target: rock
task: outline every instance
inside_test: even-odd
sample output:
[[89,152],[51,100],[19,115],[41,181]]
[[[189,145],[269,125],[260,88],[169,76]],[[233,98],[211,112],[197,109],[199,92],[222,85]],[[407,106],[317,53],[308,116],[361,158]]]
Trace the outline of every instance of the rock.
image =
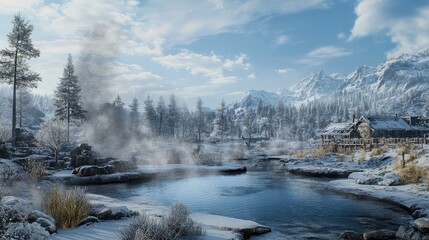
[[117,172],[125,172],[135,167],[135,166],[132,165],[131,162],[122,160],[112,160],[108,162],[107,165],[112,166],[114,167],[114,171]]
[[429,234],[425,234],[420,232],[416,229],[411,226],[400,226],[396,234],[396,238],[398,239],[409,240],[429,240]]
[[72,173],[75,174],[85,177],[88,176],[101,175],[110,173],[103,167],[99,166],[87,165],[83,165],[85,166],[81,166],[75,169],[74,169]]
[[16,137],[16,141],[21,142],[29,143],[33,143],[35,140],[34,134],[33,134],[27,130],[23,128],[16,128],[15,131]]
[[12,154],[11,155],[11,150],[8,148],[7,148],[5,144],[0,144],[0,158],[9,159],[10,159],[10,158]]
[[383,178],[379,176],[369,176],[365,179],[359,179],[355,182],[358,184],[369,185],[378,185],[382,180],[383,182]]
[[30,201],[12,196],[5,196],[1,199],[0,203],[1,205],[6,206],[7,206],[18,211],[18,212],[26,214],[30,212],[32,207],[32,203]]
[[41,218],[37,218],[37,220],[35,222],[39,224],[47,231],[51,234],[55,233],[57,232],[56,223],[46,218],[39,217]]
[[92,209],[90,215],[97,217],[99,219],[104,220],[108,220],[112,219],[112,210],[109,208],[101,208],[97,209]]
[[387,230],[383,229],[381,230],[377,230],[368,232],[363,234],[363,239],[366,240],[390,240],[395,239],[396,235],[397,232],[391,230]]
[[378,183],[378,185],[385,186],[395,186],[400,185],[400,177],[395,173],[391,172],[384,174],[383,180]]
[[91,146],[83,142],[80,146],[76,147],[70,152],[70,156],[71,160],[70,161],[70,165],[74,168],[84,165],[93,165],[94,163],[94,158]]
[[50,221],[55,223],[56,222],[53,217],[50,216],[42,212],[37,210],[32,210],[27,216],[27,221],[30,223],[34,222],[39,218],[44,218],[50,220]]
[[411,216],[413,217],[413,219],[423,218],[427,217],[427,214],[423,211],[419,209],[417,210],[415,210],[412,214],[411,212]]
[[79,226],[84,225],[88,225],[99,222],[99,219],[97,217],[91,216],[89,216],[85,218],[79,223]]
[[271,230],[271,229],[267,227],[263,226],[255,226],[257,227],[250,228],[246,228],[238,230],[237,232],[242,235],[244,239],[249,239],[250,237],[251,236],[264,234],[272,231]]
[[429,218],[419,218],[415,220],[414,221],[414,225],[420,232],[425,233],[429,233]]
[[359,233],[353,231],[347,230],[345,231],[343,231],[339,236],[339,240],[363,240],[363,235]]

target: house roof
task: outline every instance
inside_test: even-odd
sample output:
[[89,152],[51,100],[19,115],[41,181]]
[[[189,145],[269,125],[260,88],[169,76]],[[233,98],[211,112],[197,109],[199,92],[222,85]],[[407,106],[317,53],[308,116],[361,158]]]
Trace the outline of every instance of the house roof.
[[370,123],[372,129],[377,130],[417,130],[417,128],[407,123],[404,119],[397,117],[366,117],[368,118],[363,117],[362,116],[360,120],[366,121],[366,122]]
[[353,129],[354,123],[331,123],[321,131],[322,136],[323,135],[338,135],[336,136],[344,135],[348,135]]

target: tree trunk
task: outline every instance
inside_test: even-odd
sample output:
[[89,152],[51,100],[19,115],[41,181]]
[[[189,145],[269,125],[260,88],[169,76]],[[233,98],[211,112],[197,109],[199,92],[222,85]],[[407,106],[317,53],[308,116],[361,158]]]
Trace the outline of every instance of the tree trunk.
[[22,96],[22,91],[19,95],[20,106],[19,113],[19,128],[22,128],[22,103],[23,105],[22,101],[23,103]]
[[14,73],[13,92],[13,104],[12,109],[13,107],[12,114],[12,147],[15,147],[16,145],[16,135],[15,131],[16,125],[16,99],[17,81],[17,73],[18,49],[17,47],[15,51],[14,68]]

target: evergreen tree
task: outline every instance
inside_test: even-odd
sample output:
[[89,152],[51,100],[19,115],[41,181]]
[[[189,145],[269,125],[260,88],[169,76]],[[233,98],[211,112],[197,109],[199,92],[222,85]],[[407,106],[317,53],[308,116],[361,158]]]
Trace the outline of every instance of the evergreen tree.
[[223,99],[219,107],[216,112],[216,116],[213,122],[213,131],[211,135],[214,137],[220,137],[220,138],[222,141],[226,132],[227,124],[227,120],[226,105],[224,100]]
[[144,102],[145,107],[144,111],[146,111],[144,113],[146,125],[149,129],[151,133],[152,134],[156,134],[157,129],[156,128],[157,120],[156,112],[153,104],[153,100],[149,97],[149,94]]
[[179,117],[179,112],[175,95],[173,93],[170,95],[170,99],[168,107],[168,111],[167,120],[169,135],[173,137],[175,137],[176,133],[176,129],[178,125]]
[[203,103],[201,99],[202,98],[198,98],[196,106],[195,119],[197,131],[197,139],[198,143],[201,143],[202,137],[201,137],[202,135],[205,123],[205,118],[203,108]]
[[140,123],[139,112],[139,103],[137,98],[133,98],[132,104],[130,106],[129,104],[130,112],[130,129],[132,133],[136,134],[138,130],[138,127]]
[[55,102],[54,104],[56,108],[55,113],[56,118],[63,121],[66,120],[67,122],[67,142],[71,141],[70,140],[70,124],[71,120],[80,120],[83,116],[83,112],[80,101],[80,96],[79,94],[81,90],[75,71],[71,55],[69,54],[68,58],[67,63],[64,69],[62,78],[60,78],[60,82],[55,92]]
[[165,106],[165,102],[163,97],[160,97],[156,108],[157,117],[157,121],[158,135],[161,136],[165,134],[164,130],[165,128],[165,123],[166,113],[167,111]]
[[40,51],[34,48],[31,37],[31,35],[34,27],[19,14],[16,14],[12,22],[13,26],[12,30],[8,35],[9,48],[2,49],[0,53],[1,58],[0,63],[0,80],[9,84],[13,85],[12,124],[12,144],[15,145],[16,138],[15,134],[17,111],[17,105],[16,101],[17,89],[25,87],[35,88],[38,81],[42,81],[39,74],[30,70],[27,61],[28,59],[35,58],[40,56]]

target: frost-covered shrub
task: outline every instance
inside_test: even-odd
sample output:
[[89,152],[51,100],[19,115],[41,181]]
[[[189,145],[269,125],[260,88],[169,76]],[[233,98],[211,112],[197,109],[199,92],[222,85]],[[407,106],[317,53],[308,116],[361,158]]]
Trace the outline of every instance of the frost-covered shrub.
[[218,165],[222,165],[221,158],[222,160],[222,156],[220,154],[211,152],[206,152],[202,150],[198,151],[195,151],[193,154],[193,158],[195,163],[199,165],[214,166]]
[[23,179],[22,178],[22,177],[17,170],[12,167],[8,165],[4,165],[6,166],[1,166],[0,173],[0,182],[9,185],[11,185]]
[[43,161],[31,160],[27,160],[24,166],[24,167],[27,173],[27,175],[29,179],[30,180],[38,182],[42,180],[42,179],[45,175],[46,167]]
[[19,223],[11,223],[7,225],[7,229],[4,233],[4,237],[5,239],[18,240],[44,240],[49,238],[50,234],[42,227],[37,223],[17,222]]
[[189,216],[190,212],[188,208],[180,203],[172,206],[170,213],[166,216],[162,216],[158,219],[151,218],[144,214],[143,214],[132,219],[129,224],[121,231],[120,236],[121,240],[165,240],[188,239],[192,239],[202,234],[202,230],[200,226],[196,225]]
[[45,211],[51,215],[56,220],[58,228],[70,228],[77,227],[81,221],[83,219],[89,215],[90,208],[90,204],[88,199],[85,193],[85,189],[77,187],[74,187],[70,189],[63,190],[58,187],[55,187],[44,193],[42,200],[42,205]]

